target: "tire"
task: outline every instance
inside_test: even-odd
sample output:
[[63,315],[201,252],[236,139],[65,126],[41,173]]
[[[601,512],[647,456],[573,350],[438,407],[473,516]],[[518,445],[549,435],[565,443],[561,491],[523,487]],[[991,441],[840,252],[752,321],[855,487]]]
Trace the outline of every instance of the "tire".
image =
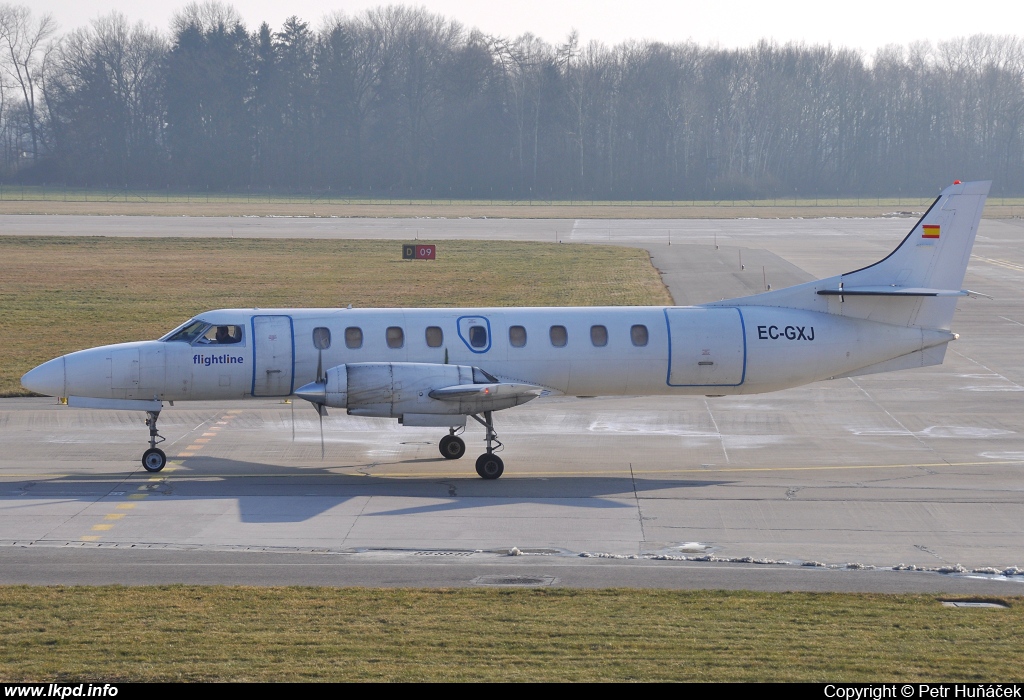
[[151,448],[146,451],[142,458],[142,465],[144,469],[150,472],[160,472],[165,466],[167,461],[165,453],[161,450],[157,448]]
[[502,460],[494,454],[487,454],[485,453],[478,458],[476,464],[476,470],[479,476],[486,480],[492,480],[497,479],[502,475],[504,466]]
[[466,449],[465,443],[461,438],[451,435],[447,435],[442,437],[439,443],[439,450],[442,456],[446,459],[458,459],[464,456]]

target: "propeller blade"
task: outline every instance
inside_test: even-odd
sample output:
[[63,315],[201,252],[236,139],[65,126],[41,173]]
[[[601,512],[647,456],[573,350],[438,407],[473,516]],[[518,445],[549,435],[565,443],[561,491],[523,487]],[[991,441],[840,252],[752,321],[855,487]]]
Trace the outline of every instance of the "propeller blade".
[[292,438],[292,442],[295,443],[295,424],[294,403],[294,399],[290,401],[291,409],[291,418]]
[[319,418],[320,429],[321,451],[321,460],[323,461],[325,457],[324,437],[323,432],[323,416],[325,412],[323,404],[316,404],[318,414]]

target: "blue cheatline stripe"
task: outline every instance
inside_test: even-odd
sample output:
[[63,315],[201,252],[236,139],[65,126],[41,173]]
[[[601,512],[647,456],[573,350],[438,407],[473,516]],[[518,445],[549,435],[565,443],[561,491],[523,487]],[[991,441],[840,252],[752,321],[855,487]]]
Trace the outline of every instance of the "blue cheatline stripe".
[[290,396],[294,390],[295,377],[296,355],[294,324],[293,320],[291,316],[285,316],[289,322],[289,327],[291,342],[291,374],[288,395]]
[[256,348],[257,344],[255,330],[255,321],[256,315],[250,316],[251,336],[253,341],[252,350],[252,381],[251,385],[250,396],[255,396],[256,370],[257,363],[256,360]]

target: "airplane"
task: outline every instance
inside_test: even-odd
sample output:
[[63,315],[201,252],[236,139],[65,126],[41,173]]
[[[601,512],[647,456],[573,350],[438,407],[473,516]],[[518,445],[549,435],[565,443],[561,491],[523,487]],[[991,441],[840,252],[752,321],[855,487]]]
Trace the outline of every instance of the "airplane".
[[976,294],[961,287],[991,182],[956,182],[945,189],[897,247],[882,260],[851,272],[752,296],[692,306],[627,307],[318,309],[222,309],[202,313],[157,340],[109,345],[71,353],[39,365],[24,375],[21,384],[31,392],[65,398],[69,406],[146,411],[150,440],[141,462],[146,471],[159,472],[167,462],[156,423],[165,402],[296,396],[311,403],[322,420],[328,408],[345,409],[349,415],[394,418],[406,426],[448,428],[437,447],[445,459],[461,459],[467,448],[460,435],[470,418],[484,426],[486,450],[476,461],[476,472],[484,479],[499,479],[504,469],[492,414],[544,396],[673,395],[724,396],[770,392],[824,380],[942,364],[948,343],[959,337],[950,329],[958,297]]

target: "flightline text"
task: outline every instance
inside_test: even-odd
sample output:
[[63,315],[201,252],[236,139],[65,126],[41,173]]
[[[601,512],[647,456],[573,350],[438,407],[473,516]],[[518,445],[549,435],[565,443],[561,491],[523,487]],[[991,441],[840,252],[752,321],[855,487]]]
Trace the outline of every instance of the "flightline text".
[[227,354],[216,356],[212,356],[197,354],[193,358],[194,364],[198,364],[206,366],[213,364],[240,364],[244,363],[244,358],[240,356],[232,356]]

